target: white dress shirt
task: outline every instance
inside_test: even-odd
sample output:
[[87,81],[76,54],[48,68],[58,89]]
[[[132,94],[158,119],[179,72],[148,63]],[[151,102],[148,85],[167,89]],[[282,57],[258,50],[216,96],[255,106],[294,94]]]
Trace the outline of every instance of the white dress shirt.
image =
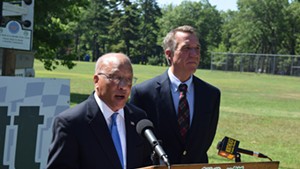
[[171,84],[170,85],[172,95],[173,99],[174,107],[176,111],[177,116],[178,114],[179,97],[180,93],[178,89],[179,85],[182,83],[186,84],[188,87],[187,93],[186,93],[189,106],[190,116],[190,127],[191,125],[194,112],[194,85],[192,82],[192,74],[191,76],[187,81],[183,82],[181,82],[168,68],[168,75],[170,79]]
[[[126,159],[127,159],[126,155],[127,150],[126,143],[126,133],[124,113],[124,109],[121,109],[116,112],[119,113],[116,120],[117,124],[117,128],[119,133],[122,149],[122,151],[124,167],[126,169],[127,163]],[[111,117],[114,112],[96,95],[96,91],[94,94],[94,96],[96,101],[99,107],[102,112],[108,126],[109,129],[110,127],[112,122],[111,121]]]

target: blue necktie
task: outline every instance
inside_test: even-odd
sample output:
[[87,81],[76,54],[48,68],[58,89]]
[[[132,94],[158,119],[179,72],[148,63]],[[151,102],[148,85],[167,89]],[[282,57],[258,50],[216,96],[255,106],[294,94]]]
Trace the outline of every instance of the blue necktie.
[[118,132],[116,120],[117,116],[120,113],[113,113],[113,115],[111,117],[112,122],[111,127],[111,134],[114,144],[120,160],[122,166],[123,168],[123,161],[122,148],[119,134]]

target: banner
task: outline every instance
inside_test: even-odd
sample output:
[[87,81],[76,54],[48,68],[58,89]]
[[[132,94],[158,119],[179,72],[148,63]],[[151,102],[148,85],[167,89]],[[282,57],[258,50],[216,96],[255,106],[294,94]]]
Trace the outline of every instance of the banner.
[[70,81],[65,79],[28,78],[18,77],[0,77],[0,169],[42,169],[46,168],[49,146],[52,136],[52,124],[54,116],[69,108],[70,100]]

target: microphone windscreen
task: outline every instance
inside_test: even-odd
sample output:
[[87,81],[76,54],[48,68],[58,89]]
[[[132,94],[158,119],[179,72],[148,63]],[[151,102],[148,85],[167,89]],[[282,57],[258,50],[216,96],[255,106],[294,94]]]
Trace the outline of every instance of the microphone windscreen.
[[237,153],[239,143],[240,142],[236,140],[228,137],[224,137],[222,141],[218,143],[217,148],[219,151],[218,150],[218,155],[225,157],[229,159],[233,159]]
[[136,126],[136,130],[138,134],[142,135],[145,129],[152,128],[153,128],[153,124],[150,120],[146,119],[143,119],[139,121]]

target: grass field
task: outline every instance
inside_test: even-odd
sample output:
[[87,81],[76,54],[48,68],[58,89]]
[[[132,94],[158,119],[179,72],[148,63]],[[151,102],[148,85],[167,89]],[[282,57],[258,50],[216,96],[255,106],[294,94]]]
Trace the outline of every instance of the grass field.
[[[263,153],[273,159],[273,161],[280,161],[280,169],[296,169],[300,168],[300,77],[294,77],[270,75],[250,73],[228,72],[204,70],[198,70],[195,75],[219,88],[222,91],[219,124],[216,136],[212,146],[209,151],[209,157],[210,163],[223,163],[234,162],[217,155],[216,145],[225,135],[236,139],[240,141],[240,147],[246,149]],[[90,62],[76,62],[77,66],[71,70],[61,67],[54,71],[48,71],[44,70],[42,63],[36,60],[34,65],[37,78],[59,78],[70,79],[71,91],[71,106],[75,105],[89,96],[93,90],[93,84],[92,80],[94,69],[94,63]],[[138,78],[138,83],[162,73],[166,70],[166,67],[149,66],[141,65],[133,65],[134,71],[134,76]],[[268,161],[268,159],[262,159],[242,154],[242,162],[251,162]]]

